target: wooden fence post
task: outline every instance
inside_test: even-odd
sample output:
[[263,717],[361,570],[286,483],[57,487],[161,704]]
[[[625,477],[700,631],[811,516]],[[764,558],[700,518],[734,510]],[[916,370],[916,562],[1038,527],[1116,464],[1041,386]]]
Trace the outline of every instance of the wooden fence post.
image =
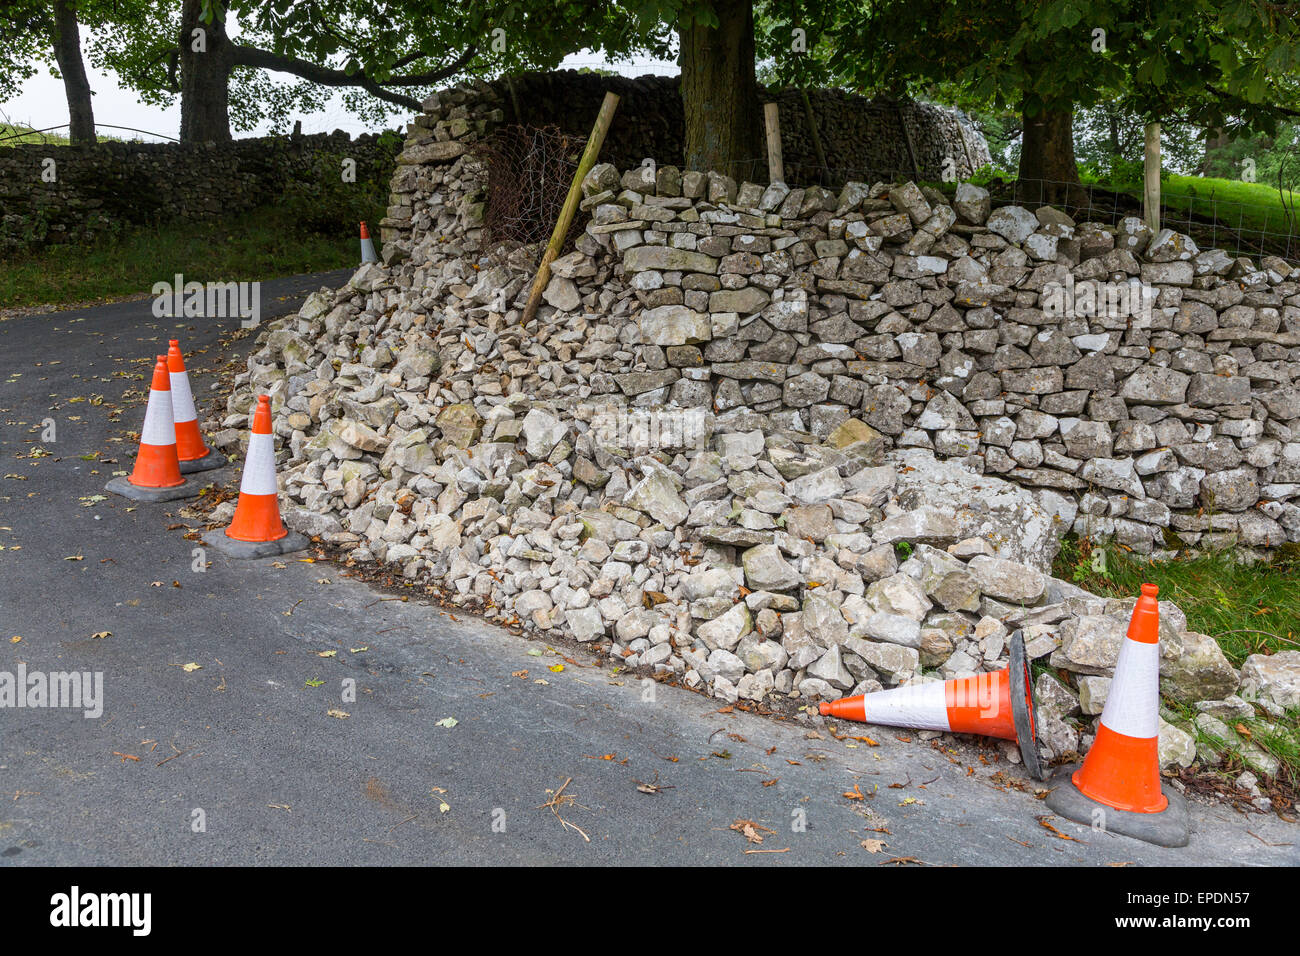
[[1161,155],[1160,138],[1161,124],[1157,122],[1147,123],[1145,130],[1143,211],[1146,224],[1154,233],[1160,230]]
[[770,102],[764,105],[764,115],[766,131],[767,155],[769,174],[769,183],[785,182],[779,120],[779,108],[777,102]]
[[520,323],[525,325],[533,319],[540,304],[541,298],[550,278],[550,266],[559,253],[578,207],[582,181],[593,166],[610,126],[620,97],[612,92],[607,92],[576,170],[568,193],[541,261]]

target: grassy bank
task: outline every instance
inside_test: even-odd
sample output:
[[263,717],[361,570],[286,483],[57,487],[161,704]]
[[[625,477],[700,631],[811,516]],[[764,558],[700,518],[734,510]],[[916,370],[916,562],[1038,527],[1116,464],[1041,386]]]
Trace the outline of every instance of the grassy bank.
[[1158,563],[1145,562],[1111,548],[1107,550],[1103,572],[1094,561],[1095,554],[1088,542],[1068,538],[1056,560],[1055,574],[1102,596],[1136,597],[1143,582],[1158,584],[1161,599],[1171,600],[1187,614],[1189,629],[1215,637],[1231,662],[1239,667],[1250,654],[1300,649],[1300,555],[1283,556],[1268,564],[1239,565],[1228,552]]
[[[1293,549],[1268,563],[1239,564],[1229,551],[1156,564],[1107,548],[1103,564],[1088,541],[1068,537],[1055,562],[1054,573],[1099,595],[1128,598],[1138,595],[1142,582],[1158,584],[1161,598],[1173,601],[1187,616],[1189,629],[1214,637],[1234,666],[1240,667],[1248,655],[1300,649],[1300,554]],[[1278,760],[1281,768],[1267,791],[1280,812],[1289,813],[1300,781],[1300,716],[1293,711],[1275,722],[1261,714],[1234,724],[1236,732]],[[1247,767],[1247,762],[1230,748],[1215,769],[1228,787],[1217,794],[1240,799],[1240,792],[1231,790],[1230,780]],[[1181,724],[1200,739],[1205,736],[1190,725],[1196,714],[1189,706],[1173,705],[1182,716]]]
[[[299,211],[288,207],[270,207],[220,223],[171,223],[149,228],[133,228],[117,236],[83,246],[48,246],[36,252],[0,261],[0,309],[48,304],[65,304],[103,301],[148,292],[154,283],[181,273],[187,281],[248,281],[356,266],[360,256],[355,224],[330,236],[301,228]],[[381,208],[370,222],[374,225],[382,215]]]

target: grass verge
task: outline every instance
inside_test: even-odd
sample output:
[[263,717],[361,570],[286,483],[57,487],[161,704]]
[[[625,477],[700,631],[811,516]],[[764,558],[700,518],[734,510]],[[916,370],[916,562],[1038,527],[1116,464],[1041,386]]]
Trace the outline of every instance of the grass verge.
[[1161,598],[1173,601],[1187,616],[1189,629],[1215,637],[1231,662],[1238,668],[1250,654],[1300,649],[1300,554],[1283,554],[1267,564],[1239,564],[1229,551],[1166,562],[1145,562],[1110,547],[1099,562],[1096,548],[1087,540],[1067,537],[1056,560],[1055,574],[1101,596],[1135,597],[1143,582],[1158,584]]
[[[1064,541],[1052,573],[1101,596],[1131,598],[1139,593],[1142,582],[1158,584],[1161,598],[1174,602],[1187,616],[1189,629],[1214,637],[1234,666],[1239,667],[1249,655],[1300,649],[1300,555],[1295,548],[1283,548],[1269,563],[1241,564],[1227,551],[1161,562],[1147,562],[1110,547],[1103,551],[1085,539],[1070,536]],[[1275,803],[1292,801],[1300,778],[1300,713],[1292,711],[1277,719],[1260,714],[1235,723],[1236,741],[1208,741],[1196,730],[1198,741],[1223,751],[1215,772],[1234,776],[1249,766],[1239,748],[1249,743],[1275,757],[1280,767],[1268,792]],[[1167,702],[1189,722],[1197,716],[1190,708]]]
[[101,302],[149,292],[155,281],[171,281],[178,272],[188,281],[248,281],[356,266],[360,257],[354,224],[332,236],[302,229],[296,211],[276,205],[216,223],[168,223],[152,227],[137,227],[87,245],[47,246],[34,253],[0,260],[0,309]]

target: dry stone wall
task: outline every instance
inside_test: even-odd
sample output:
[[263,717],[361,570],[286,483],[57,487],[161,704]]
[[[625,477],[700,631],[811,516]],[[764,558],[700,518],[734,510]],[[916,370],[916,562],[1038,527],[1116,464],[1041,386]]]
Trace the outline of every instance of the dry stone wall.
[[[583,185],[588,220],[574,250],[557,260],[538,315],[522,324],[536,250],[484,248],[479,224],[485,174],[471,147],[490,119],[472,109],[415,127],[396,176],[385,257],[262,332],[217,427],[216,444],[237,451],[256,395],[271,396],[285,521],[359,561],[384,563],[408,580],[530,633],[589,644],[642,676],[676,680],[722,698],[782,705],[1003,668],[1014,636],[1053,671],[1037,677],[1039,743],[1049,759],[1086,749],[1107,695],[1132,602],[1102,599],[1050,574],[1060,535],[1083,516],[1131,522],[1155,544],[1165,526],[1137,506],[1198,518],[1161,500],[1163,478],[1189,467],[1197,496],[1213,473],[1194,448],[1234,447],[1264,495],[1283,491],[1296,414],[1280,403],[1292,382],[1263,378],[1254,364],[1294,372],[1290,273],[1195,251],[1179,236],[1144,237],[1133,224],[1107,237],[1046,210],[988,210],[987,197],[967,187],[950,203],[912,186],[850,184],[840,191],[751,185],[656,164],[595,168]],[[1272,717],[1300,698],[1300,654],[1253,655],[1238,669],[1169,602],[1162,602],[1161,690],[1197,716],[1164,711],[1159,730],[1162,766],[1214,761],[1217,730],[1259,709]],[[1147,325],[1050,319],[1042,301],[1049,278],[1098,269],[1108,277],[1147,279],[1158,290]],[[1205,512],[1220,524],[1190,535],[1238,533],[1259,515],[1285,530],[1295,517],[1293,494]],[[1212,392],[1219,383],[1173,367],[1178,352],[1252,381],[1249,397]],[[1122,446],[1121,423],[1188,429],[1155,448]],[[1084,455],[1074,430],[1087,421],[1112,427],[1110,457]],[[1088,478],[1101,462],[1131,464],[1136,479],[1118,490]],[[1276,760],[1247,740],[1238,743],[1254,773],[1276,773]],[[1067,401],[1124,414],[1079,416],[1049,403]],[[439,102],[454,111],[482,90],[456,90]],[[1100,381],[1066,380],[1078,365]]]
[[[618,394],[642,406],[663,403],[721,411],[745,407],[821,436],[857,415],[899,447],[926,448],[973,469],[1051,493],[1059,519],[1079,532],[1148,554],[1200,547],[1270,548],[1300,538],[1300,274],[1280,258],[1235,259],[1167,229],[1154,236],[1139,219],[1125,219],[1116,226],[1077,222],[1054,208],[992,207],[987,191],[963,183],[952,198],[912,184],[850,182],[837,191],[736,182],[728,177],[657,164],[651,158],[622,172],[603,163],[585,181],[583,209],[591,217],[575,257],[611,254],[610,278],[633,290],[640,310],[635,331],[618,333],[636,347],[637,365],[591,380],[591,392]],[[412,199],[434,188],[432,180],[505,116],[493,89],[482,87],[435,96],[400,161],[386,237],[395,240],[390,255],[402,255]],[[438,207],[448,229],[451,216],[477,242],[482,195],[457,210]]]
[[399,141],[371,134],[352,138],[342,132],[302,136],[245,138],[226,144],[187,145],[105,141],[93,147],[26,144],[0,150],[0,254],[55,243],[85,241],[128,224],[211,220],[264,205],[282,195],[288,182],[329,176],[340,181],[342,172],[337,156],[355,159],[358,183],[389,181]]
[[[986,141],[961,113],[942,107],[909,100],[872,99],[837,90],[808,90],[830,178],[823,181],[805,106],[798,90],[760,90],[760,100],[778,102],[787,181],[840,186],[846,179],[917,178],[934,181],[955,176],[964,178],[991,161]],[[679,77],[645,76],[634,79],[568,71],[526,73],[497,81],[469,96],[489,101],[501,110],[500,121],[536,127],[555,125],[574,137],[585,138],[607,90],[617,93],[622,99],[603,148],[602,157],[623,170],[650,156],[665,164],[683,164],[684,124]],[[734,174],[754,179],[766,178],[766,158],[755,156],[747,169]]]

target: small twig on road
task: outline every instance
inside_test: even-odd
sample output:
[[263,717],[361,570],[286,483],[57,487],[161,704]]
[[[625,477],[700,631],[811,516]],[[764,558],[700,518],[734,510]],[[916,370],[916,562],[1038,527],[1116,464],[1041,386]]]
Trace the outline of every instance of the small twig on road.
[[171,760],[190,752],[190,750],[182,751],[178,750],[173,743],[171,745],[176,752],[172,755],[157,763],[156,766],[160,767]]
[[535,809],[549,808],[565,829],[572,829],[579,833],[586,842],[590,843],[590,837],[579,827],[564,819],[559,812],[559,806],[576,806],[582,809],[590,809],[576,803],[574,796],[563,793],[573,779],[569,776],[554,794],[550,800]]
[[1271,847],[1278,847],[1291,846],[1295,844],[1289,842],[1283,843],[1273,843],[1265,840],[1257,834],[1251,831],[1247,830],[1247,833],[1258,840],[1265,845]]

